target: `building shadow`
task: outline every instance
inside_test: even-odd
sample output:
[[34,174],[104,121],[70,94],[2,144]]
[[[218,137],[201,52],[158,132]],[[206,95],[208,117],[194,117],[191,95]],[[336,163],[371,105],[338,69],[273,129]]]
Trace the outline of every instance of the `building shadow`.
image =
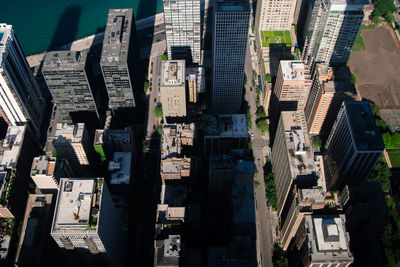
[[60,17],[56,28],[53,34],[52,40],[47,50],[47,51],[51,51],[56,50],[62,47],[65,50],[69,50],[71,46],[71,42],[74,41],[78,31],[79,23],[79,19],[81,15],[82,9],[81,5],[69,5],[64,11]]

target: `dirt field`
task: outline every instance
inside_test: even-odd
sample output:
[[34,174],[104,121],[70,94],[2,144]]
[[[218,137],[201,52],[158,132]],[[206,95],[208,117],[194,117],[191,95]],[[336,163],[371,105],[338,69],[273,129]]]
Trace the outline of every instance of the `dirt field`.
[[354,51],[352,52],[349,64],[351,71],[356,77],[356,86],[362,98],[365,98],[374,102],[381,108],[400,108],[400,54],[389,31],[385,28],[381,27],[376,27],[373,29],[366,29],[362,30],[362,35],[366,49],[363,51]]

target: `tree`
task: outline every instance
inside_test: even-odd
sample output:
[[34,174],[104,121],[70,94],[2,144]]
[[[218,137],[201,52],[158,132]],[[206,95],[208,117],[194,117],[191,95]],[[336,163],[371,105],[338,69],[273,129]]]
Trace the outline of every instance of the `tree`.
[[368,179],[370,181],[376,181],[380,183],[383,191],[388,192],[391,188],[391,184],[390,180],[392,175],[390,170],[385,161],[383,155],[372,170]]
[[313,144],[315,147],[320,148],[322,147],[322,140],[320,136],[316,136],[315,138],[314,136]]
[[263,134],[269,130],[269,127],[267,122],[266,119],[260,119],[262,120],[258,120],[256,124],[257,127],[261,132]]
[[146,93],[149,87],[149,82],[147,81],[144,82],[144,88],[143,86],[144,89],[145,94]]
[[244,74],[244,84],[247,85],[248,81],[247,76],[248,75]]
[[161,106],[157,106],[154,110],[154,112],[153,110],[155,116],[159,118],[163,118],[163,111]]
[[387,128],[387,126],[388,126],[386,121],[381,119],[376,119],[375,121],[377,126],[381,128],[383,132],[385,132]]
[[383,133],[382,136],[385,146],[386,149],[395,149],[399,147],[400,143],[400,134],[398,133],[391,134],[390,132],[385,132],[387,133]]
[[375,117],[380,117],[380,113],[379,108],[378,106],[371,102],[370,101],[370,106],[373,114],[374,114]]
[[272,78],[270,74],[266,74],[266,78],[267,82],[271,82],[272,80]]
[[258,121],[260,119],[264,119],[266,118],[266,114],[263,107],[261,106],[259,106],[256,111],[256,116]]
[[248,107],[246,113],[247,128],[250,129],[252,128],[251,113]]
[[350,83],[352,84],[356,84],[356,78],[354,74],[351,74],[351,78]]

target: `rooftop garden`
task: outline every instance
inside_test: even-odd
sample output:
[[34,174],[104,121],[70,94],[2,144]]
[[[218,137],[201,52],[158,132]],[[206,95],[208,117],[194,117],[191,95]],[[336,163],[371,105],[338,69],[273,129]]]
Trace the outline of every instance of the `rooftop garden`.
[[289,31],[262,31],[261,34],[262,46],[265,47],[270,47],[271,44],[275,45],[279,45],[288,47],[292,47],[292,42],[291,38],[290,33]]

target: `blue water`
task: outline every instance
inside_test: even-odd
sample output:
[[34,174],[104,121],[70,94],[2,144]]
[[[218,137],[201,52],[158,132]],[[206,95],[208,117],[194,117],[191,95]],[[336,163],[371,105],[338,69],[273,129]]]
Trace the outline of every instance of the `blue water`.
[[25,55],[29,55],[55,48],[72,41],[95,33],[103,30],[106,23],[107,17],[108,9],[113,8],[133,8],[136,19],[140,19],[162,11],[162,0],[39,0],[35,1],[29,0],[0,0],[0,23],[12,24],[19,41],[24,51]]

